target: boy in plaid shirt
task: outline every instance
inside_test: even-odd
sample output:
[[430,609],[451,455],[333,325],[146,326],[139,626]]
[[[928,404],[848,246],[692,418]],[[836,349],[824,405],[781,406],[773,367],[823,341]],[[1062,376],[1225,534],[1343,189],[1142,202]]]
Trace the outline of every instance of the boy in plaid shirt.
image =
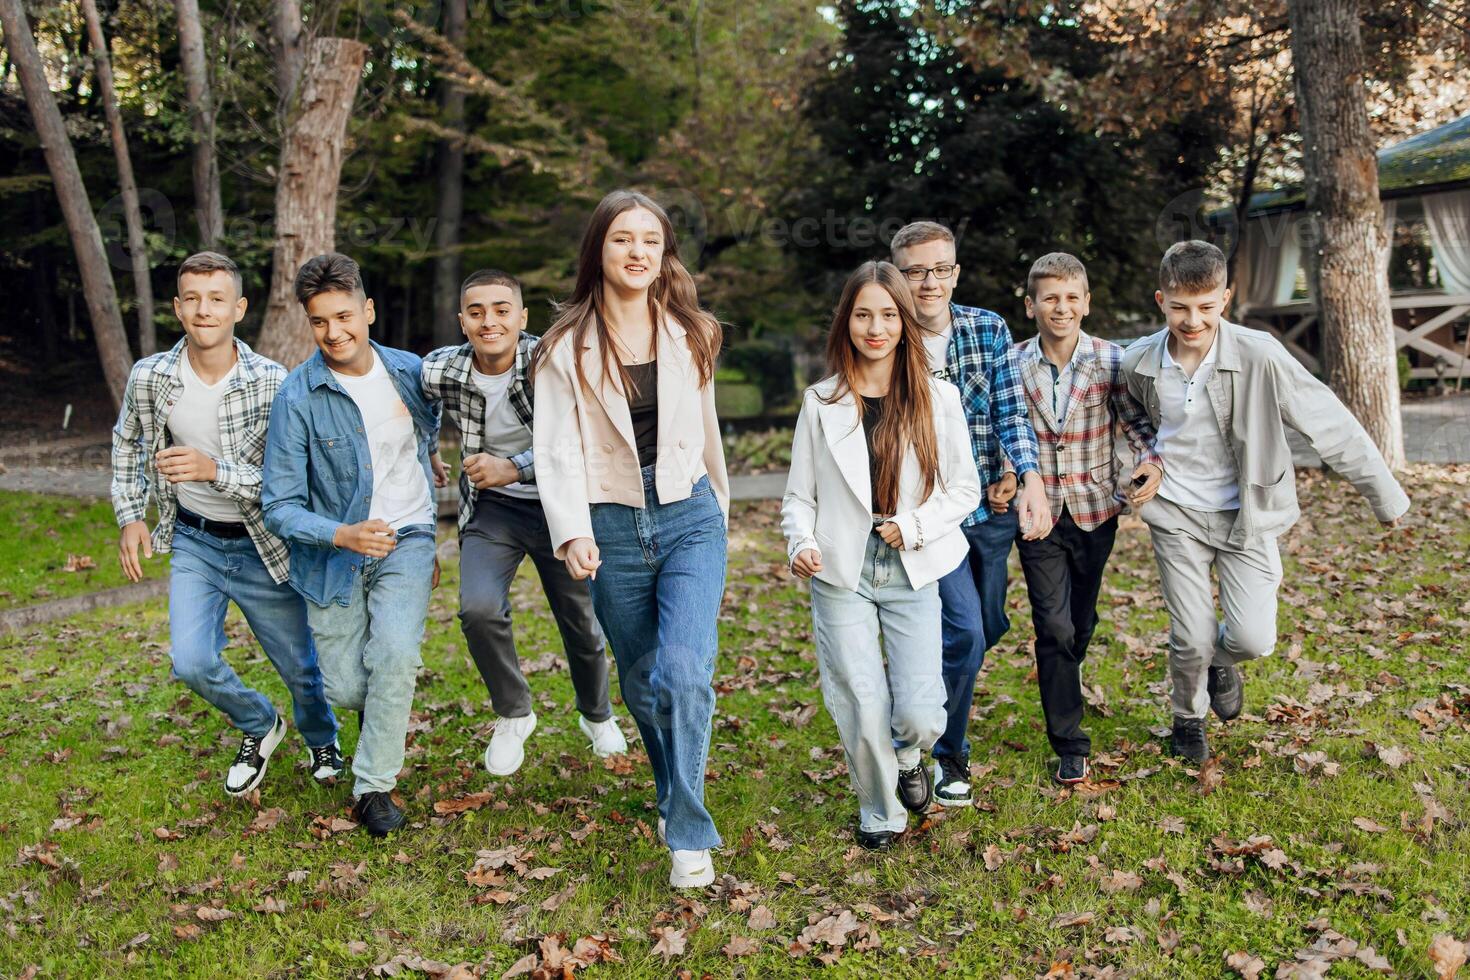
[[1051,253],[1038,258],[1029,271],[1025,300],[1026,314],[1037,322],[1038,335],[1014,348],[1031,420],[1037,438],[1040,471],[1052,513],[1058,517],[1050,535],[1033,541],[1018,537],[1017,546],[1032,608],[1038,681],[1049,741],[1060,760],[1054,779],[1070,785],[1086,779],[1090,740],[1080,726],[1083,710],[1081,666],[1097,622],[1096,601],[1124,502],[1119,492],[1115,434],[1120,427],[1134,453],[1135,465],[1130,478],[1151,493],[1163,477],[1162,463],[1151,447],[1156,435],[1145,411],[1128,394],[1121,366],[1122,348],[1083,332],[1080,324],[1089,311],[1090,295],[1086,271],[1081,261],[1066,253]]
[[[223,626],[229,602],[234,600],[292,696],[296,723],[309,747],[309,769],[317,781],[329,781],[343,770],[335,718],[327,702],[302,599],[288,584],[288,553],[284,543],[265,529],[260,506],[262,462],[270,406],[286,371],[234,337],[234,328],[247,310],[237,266],[225,255],[204,251],[189,257],[179,268],[174,308],[186,335],[172,349],[140,360],[132,367],[112,442],[112,501],[120,529],[119,559],[125,573],[135,583],[143,578],[139,554],[170,553],[170,651],[174,675],[221,712],[244,734],[234,761],[226,773],[225,791],[232,796],[246,794],[260,784],[269,758],[285,735],[286,723],[265,694],[246,686],[220,654],[226,642]],[[145,519],[150,494],[156,502],[159,520],[150,536]]]
[[599,757],[627,753],[627,743],[614,719],[609,699],[607,658],[586,582],[574,580],[556,556],[536,486],[532,442],[532,390],[526,373],[539,338],[525,331],[528,318],[519,281],[508,273],[484,268],[468,275],[460,289],[460,325],[467,342],[434,350],[422,362],[424,396],[445,408],[461,432],[462,470],[459,481],[460,625],[499,719],[483,758],[487,772],[499,777],[515,773],[524,761],[524,745],[537,724],[529,687],[520,667],[512,626],[509,590],[520,565],[528,555],[537,569],[546,598],[561,633],[580,714],[579,725]]

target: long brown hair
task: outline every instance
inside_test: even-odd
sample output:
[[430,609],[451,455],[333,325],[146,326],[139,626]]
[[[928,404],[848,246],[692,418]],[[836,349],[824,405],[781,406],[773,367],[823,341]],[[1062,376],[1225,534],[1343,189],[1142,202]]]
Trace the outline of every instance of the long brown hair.
[[853,389],[860,356],[851,338],[850,321],[859,291],[868,284],[876,284],[889,293],[897,306],[902,328],[892,367],[892,375],[883,413],[872,438],[876,480],[873,489],[873,507],[877,514],[893,514],[897,507],[900,474],[905,447],[913,447],[920,471],[923,500],[929,497],[939,479],[938,446],[934,423],[930,376],[922,332],[907,284],[897,267],[886,261],[869,261],[860,266],[847,280],[832,318],[827,349],[828,370],[838,380],[833,393],[825,400],[832,404],[852,392],[858,408],[859,425],[867,407]]
[[[624,392],[629,391],[630,380],[615,353],[603,306],[602,250],[610,227],[619,215],[639,207],[652,213],[660,224],[664,242],[660,273],[648,290],[648,305],[655,329],[655,344],[660,321],[665,314],[685,328],[690,353],[698,374],[701,387],[711,382],[722,341],[722,329],[718,320],[700,307],[694,280],[679,258],[677,238],[673,225],[662,207],[641,192],[623,189],[607,194],[595,209],[584,232],[579,249],[575,284],[570,298],[556,306],[557,318],[537,347],[532,362],[533,377],[558,343],[569,339],[577,353],[585,346],[588,332],[593,330],[603,350],[603,380],[617,374]],[[579,383],[590,388],[579,355],[574,358]]]

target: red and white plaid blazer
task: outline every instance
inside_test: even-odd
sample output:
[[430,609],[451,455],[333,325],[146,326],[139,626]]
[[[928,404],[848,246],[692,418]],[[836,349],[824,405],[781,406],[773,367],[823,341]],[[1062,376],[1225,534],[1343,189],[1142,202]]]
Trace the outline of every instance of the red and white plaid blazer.
[[1038,443],[1039,466],[1052,514],[1059,517],[1064,504],[1078,527],[1089,531],[1121,512],[1126,501],[1120,483],[1124,476],[1114,442],[1119,427],[1134,455],[1135,466],[1148,462],[1163,467],[1160,457],[1154,452],[1155,430],[1144,408],[1130,397],[1121,368],[1122,347],[1082,332],[1079,337],[1064,419],[1059,424],[1052,402],[1052,378],[1036,337],[1015,345],[1013,349]]

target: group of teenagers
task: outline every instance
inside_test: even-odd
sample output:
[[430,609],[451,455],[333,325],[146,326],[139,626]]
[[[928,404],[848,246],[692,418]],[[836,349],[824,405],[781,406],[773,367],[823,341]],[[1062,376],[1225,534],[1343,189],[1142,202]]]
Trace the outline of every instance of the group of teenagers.
[[[143,556],[169,552],[172,673],[226,716],[242,737],[224,784],[231,796],[254,791],[287,731],[286,718],[224,661],[226,608],[233,600],[286,686],[314,780],[332,783],[345,769],[334,708],[358,713],[353,815],[370,834],[384,837],[406,821],[395,791],[404,756],[430,594],[438,581],[435,490],[450,478],[437,446],[444,411],[459,431],[460,626],[498,717],[483,759],[492,776],[515,774],[538,722],[513,635],[509,588],[529,555],[562,638],[582,731],[597,757],[628,751],[609,699],[608,645],[654,776],[660,840],[669,848],[672,887],[708,886],[721,837],[703,801],[727,546],[729,486],[713,392],[722,325],[701,306],[666,212],[645,194],[619,189],[598,204],[581,239],[573,290],[542,337],[530,334],[519,281],[496,269],[469,274],[459,292],[464,343],[419,356],[369,339],[376,312],[354,261],[336,252],[309,259],[294,281],[317,351],[289,374],[233,335],[247,308],[237,267],[219,252],[196,253],[180,266],[174,307],[185,337],[133,366],[113,440],[113,492],[124,572],[138,580]],[[867,261],[846,280],[829,326],[826,376],[803,393],[781,516],[792,573],[808,580],[823,699],[840,735],[858,805],[856,842],[874,850],[892,846],[913,811],[972,803],[967,727],[984,654],[1007,632],[1007,562],[1015,542],[1030,598],[1040,698],[1059,783],[1089,777],[1081,667],[1095,629],[1101,582],[1125,503],[1149,526],[1168,615],[1174,753],[1196,764],[1207,760],[1206,715],[1230,720],[1243,710],[1241,663],[1272,651],[1282,570],[1276,540],[1299,516],[1287,429],[1294,429],[1366,498],[1380,522],[1395,524],[1410,503],[1366,433],[1330,391],[1267,334],[1229,323],[1226,258],[1208,242],[1177,243],[1163,256],[1156,299],[1168,325],[1124,349],[1081,330],[1091,302],[1085,267],[1072,255],[1051,252],[1032,265],[1024,305],[1038,333],[1018,346],[998,314],[952,302],[960,274],[953,233],[935,222],[912,222],[893,237],[890,261]],[[1133,465],[1119,464],[1120,435]]]

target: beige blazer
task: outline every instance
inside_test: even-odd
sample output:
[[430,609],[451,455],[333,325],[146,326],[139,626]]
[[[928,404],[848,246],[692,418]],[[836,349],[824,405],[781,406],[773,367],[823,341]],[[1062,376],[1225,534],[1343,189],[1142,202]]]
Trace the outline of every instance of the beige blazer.
[[[591,331],[585,346],[575,352],[570,336],[556,343],[534,378],[533,443],[537,483],[556,556],[564,559],[567,543],[579,537],[593,538],[590,504],[613,503],[644,508],[643,486],[628,402],[618,377],[605,378],[601,344]],[[658,503],[669,504],[689,498],[693,485],[705,474],[728,521],[729,483],[716,412],[713,382],[700,387],[683,326],[668,317],[660,324],[657,350],[658,440],[655,474]],[[579,384],[574,358],[580,358],[588,385]]]
[[[871,477],[866,439],[852,392],[832,403],[824,401],[834,393],[838,380],[831,376],[806,390],[794,436],[791,465],[782,506],[782,529],[788,543],[788,562],[805,549],[816,549],[822,556],[824,569],[815,576],[836,587],[854,591],[859,587],[864,557],[873,526]],[[939,458],[939,481],[927,498],[921,499],[919,466],[912,448],[907,451],[900,467],[897,512],[891,519],[900,530],[905,547],[898,553],[912,588],[920,589],[954,570],[970,551],[960,523],[979,506],[982,492],[957,387],[936,377],[930,381]]]

